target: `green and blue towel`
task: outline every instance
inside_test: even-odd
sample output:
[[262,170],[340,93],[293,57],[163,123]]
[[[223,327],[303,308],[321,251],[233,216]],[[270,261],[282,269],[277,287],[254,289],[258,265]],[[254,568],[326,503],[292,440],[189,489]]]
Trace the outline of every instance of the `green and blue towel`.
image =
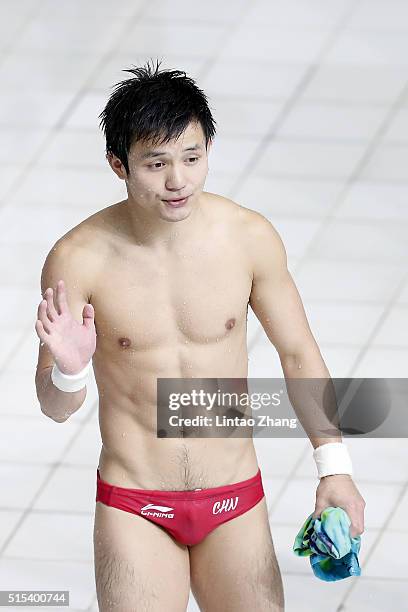
[[315,575],[319,578],[326,581],[334,581],[353,576],[357,576],[361,574],[358,558],[361,542],[361,536],[351,537],[349,531],[351,522],[347,513],[341,507],[328,507],[321,512],[320,518],[312,519],[313,513],[308,517],[296,537],[293,546],[294,553],[298,556],[309,556],[312,569]]

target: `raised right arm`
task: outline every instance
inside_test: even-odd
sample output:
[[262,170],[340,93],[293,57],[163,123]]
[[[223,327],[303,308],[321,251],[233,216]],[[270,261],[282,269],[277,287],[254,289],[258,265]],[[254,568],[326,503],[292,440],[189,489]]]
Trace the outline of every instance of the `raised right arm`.
[[[58,240],[47,255],[41,274],[41,292],[44,299],[47,303],[41,302],[38,308],[36,327],[37,334],[40,338],[39,351],[35,380],[37,396],[42,412],[56,422],[63,422],[81,407],[86,397],[86,386],[78,391],[70,392],[62,391],[53,384],[51,377],[51,371],[55,362],[53,354],[46,344],[42,341],[41,336],[45,331],[38,321],[44,321],[47,327],[48,316],[52,317],[53,307],[60,314],[59,302],[64,302],[71,315],[78,323],[82,324],[84,307],[88,303],[89,287],[85,287],[83,270],[86,265],[84,258],[84,251],[74,247],[65,240]],[[65,281],[62,285],[57,282],[61,280]]]

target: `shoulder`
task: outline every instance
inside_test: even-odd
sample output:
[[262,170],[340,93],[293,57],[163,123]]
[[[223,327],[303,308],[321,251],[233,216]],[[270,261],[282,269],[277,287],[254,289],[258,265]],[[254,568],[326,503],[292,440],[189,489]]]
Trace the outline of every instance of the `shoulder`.
[[236,219],[238,229],[236,235],[240,248],[244,252],[248,263],[248,267],[251,271],[253,282],[257,282],[263,278],[276,277],[286,272],[288,263],[286,250],[282,238],[270,220],[260,213],[240,205],[233,201],[226,198],[230,212]]
[[215,193],[205,192],[208,205],[208,209],[213,218],[217,223],[224,222],[228,224],[231,229],[234,226],[245,234],[256,229],[257,223],[262,222],[262,219],[266,219],[259,213],[250,209],[246,208],[230,198]]
[[268,249],[284,250],[284,245],[279,233],[270,220],[259,212],[243,206],[228,197],[220,196],[213,194],[208,194],[214,196],[221,205],[227,219],[236,223],[239,230],[242,243],[247,245],[251,249],[259,250]]
[[110,214],[109,209],[102,209],[84,220],[69,230],[54,242],[45,259],[44,268],[55,267],[59,274],[67,276],[81,284],[86,295],[90,296],[98,274],[102,270],[109,259],[111,231],[105,225]]
[[112,239],[114,233],[115,221],[117,217],[117,211],[120,203],[118,203],[100,210],[86,218],[63,235],[57,242],[59,246],[71,251],[73,255],[77,252],[82,254],[87,260],[91,260],[96,257],[99,261],[105,254],[107,255]]

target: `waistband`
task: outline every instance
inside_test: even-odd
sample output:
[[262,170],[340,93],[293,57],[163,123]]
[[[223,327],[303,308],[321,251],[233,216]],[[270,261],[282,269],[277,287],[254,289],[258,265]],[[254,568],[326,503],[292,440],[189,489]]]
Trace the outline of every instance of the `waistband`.
[[257,473],[248,479],[239,482],[221,486],[196,490],[173,491],[155,490],[130,488],[113,485],[100,478],[99,468],[97,468],[97,486],[106,488],[111,490],[115,489],[118,493],[122,492],[125,494],[134,493],[169,499],[179,500],[192,499],[201,499],[217,495],[222,495],[230,493],[234,493],[240,490],[255,486],[262,487],[262,478],[259,466]]

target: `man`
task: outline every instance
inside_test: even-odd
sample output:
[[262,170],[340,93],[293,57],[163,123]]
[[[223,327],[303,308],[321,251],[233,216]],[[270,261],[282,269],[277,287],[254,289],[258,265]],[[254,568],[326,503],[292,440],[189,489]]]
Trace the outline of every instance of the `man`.
[[[301,301],[287,268],[285,249],[279,236],[268,219],[226,198],[202,191],[208,170],[208,153],[216,129],[204,93],[181,71],[158,71],[158,67],[131,68],[132,78],[117,85],[102,114],[109,165],[126,186],[128,198],[91,216],[58,240],[46,258],[41,277],[43,300],[39,305],[36,329],[40,342],[36,381],[42,412],[61,423],[82,406],[86,395],[85,377],[92,359],[99,396],[99,419],[103,444],[99,460],[94,535],[96,589],[100,610],[186,610],[190,586],[201,609],[212,611],[284,610],[283,588],[268,521],[267,508],[252,438],[163,438],[156,434],[156,378],[246,378],[247,370],[246,318],[249,303],[278,351],[285,377],[328,377],[328,373],[307,322]],[[329,505],[342,505],[350,515],[354,535],[363,531],[363,501],[348,473],[322,476],[316,493],[316,514]],[[310,439],[315,447],[340,438]]]

